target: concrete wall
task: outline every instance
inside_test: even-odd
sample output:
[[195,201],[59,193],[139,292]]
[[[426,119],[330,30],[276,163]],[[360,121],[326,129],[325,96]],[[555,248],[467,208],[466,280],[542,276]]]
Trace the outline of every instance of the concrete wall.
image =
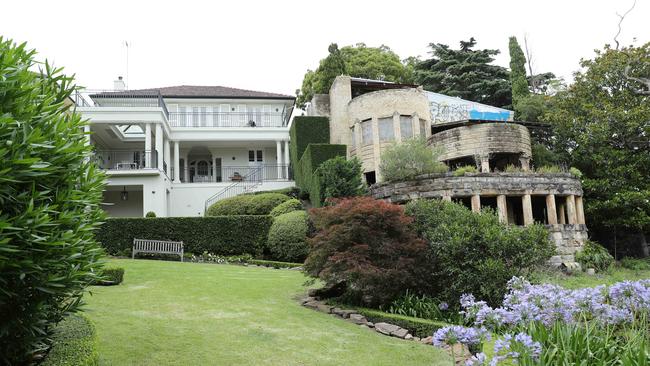
[[137,174],[141,172],[134,172],[134,174],[123,176],[109,175],[107,184],[110,186],[118,186],[140,185],[143,187],[142,194],[142,213],[143,215],[152,210],[158,218],[168,216],[168,202],[169,188],[172,184],[164,174],[149,175]]
[[443,147],[443,152],[439,159],[443,161],[465,157],[470,157],[478,155],[486,155],[494,153],[510,153],[521,154],[522,157],[530,158],[532,156],[530,134],[527,128],[524,126],[512,123],[496,122],[494,123],[485,122],[478,124],[458,127],[443,131],[432,135],[429,140],[429,145]]
[[143,217],[145,213],[143,211],[143,191],[129,191],[127,201],[121,201],[121,191],[103,191],[103,203],[105,203],[102,207],[110,217]]
[[349,119],[347,111],[348,103],[352,100],[351,79],[349,76],[339,76],[334,81],[329,92],[330,130],[330,144],[344,144],[349,145],[351,138],[349,135]]

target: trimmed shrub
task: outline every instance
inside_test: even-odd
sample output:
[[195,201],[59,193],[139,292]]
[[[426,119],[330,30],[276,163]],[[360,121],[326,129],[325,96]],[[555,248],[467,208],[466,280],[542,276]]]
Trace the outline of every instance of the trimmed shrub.
[[335,205],[311,210],[310,214],[317,232],[315,236],[309,239],[310,252],[305,263],[305,270],[310,276],[321,279],[327,287],[344,287],[343,300],[372,305],[387,304],[408,289],[414,290],[423,285],[428,278],[426,274],[426,257],[427,245],[410,230],[412,219],[404,214],[403,207],[367,197],[340,199]]
[[156,215],[155,212],[151,211],[150,211],[146,213],[145,217],[149,218],[153,218],[157,216]]
[[73,79],[62,75],[60,69],[34,61],[35,51],[0,37],[0,301],[0,364],[19,365],[32,363],[35,357],[49,346],[52,329],[67,314],[76,312],[86,287],[96,282],[102,251],[94,240],[94,232],[104,215],[100,205],[105,177],[92,161],[92,146],[87,145],[87,136],[84,132],[85,124],[79,114],[71,113],[69,98],[74,90]]
[[252,215],[268,215],[278,205],[290,199],[288,196],[278,193],[264,193],[256,195],[241,195],[225,199],[218,201],[209,207],[205,216]]
[[453,173],[454,176],[463,176],[467,173],[477,173],[478,171],[476,167],[477,166],[469,165],[464,165],[466,166],[461,166],[455,169]]
[[244,193],[244,195],[257,195],[269,193],[276,193],[283,194],[290,197],[291,198],[299,198],[300,194],[300,189],[297,187],[290,187],[286,188],[274,190],[262,191],[256,191],[248,193]]
[[105,285],[117,285],[122,283],[124,274],[124,269],[119,267],[110,267],[102,269],[102,279],[98,284]]
[[267,245],[274,260],[289,262],[296,262],[303,261],[307,255],[309,251],[308,245],[306,241],[308,230],[308,217],[306,211],[294,211],[279,216],[275,218],[269,232]]
[[329,128],[329,119],[326,117],[304,116],[298,116],[293,119],[290,131],[290,137],[291,141],[290,148],[290,158],[293,166],[297,167],[299,161],[302,157],[309,144],[315,143],[324,144],[328,144],[330,141]]
[[291,199],[282,203],[277,206],[270,212],[270,216],[275,217],[285,214],[290,212],[303,210],[302,203],[297,199]]
[[576,261],[581,265],[582,269],[592,268],[599,272],[604,272],[608,270],[614,262],[614,259],[608,251],[608,250],[599,244],[590,240],[587,240],[584,245],[583,250],[575,254]]
[[134,238],[161,240],[184,241],[184,251],[196,253],[208,252],[220,255],[238,255],[243,254],[260,255],[266,243],[268,232],[273,219],[267,215],[243,215],[241,216],[183,217],[149,218],[110,218],[101,226],[96,235],[97,239],[109,254],[113,255],[132,247]]
[[332,198],[341,198],[363,195],[368,191],[362,179],[362,166],[360,161],[355,157],[348,160],[343,156],[337,156],[322,163],[316,172],[320,186],[321,201],[325,201]]
[[393,145],[385,149],[381,154],[381,162],[379,168],[382,176],[385,181],[401,181],[410,179],[423,174],[442,173],[449,171],[446,165],[438,161],[438,157],[441,153],[441,149],[435,149],[427,145],[425,140],[421,138],[413,138]]
[[298,180],[298,175],[296,175],[296,182],[300,188],[309,193],[310,201],[314,207],[320,207],[322,203],[321,183],[317,170],[321,164],[330,159],[340,156],[346,156],[347,149],[346,145],[320,144],[310,144],[303,155],[296,170],[300,172],[300,180]]
[[54,328],[53,343],[45,359],[40,365],[43,366],[95,366],[99,364],[98,342],[94,326],[86,317],[79,315],[69,315]]
[[430,336],[439,329],[449,325],[449,324],[432,320],[413,317],[397,314],[393,314],[371,309],[362,308],[356,310],[361,314],[366,317],[367,320],[374,323],[384,322],[396,325],[408,330],[410,334],[417,337],[424,338]]
[[544,263],[554,254],[555,246],[550,242],[547,230],[541,225],[537,224],[525,227],[511,226],[499,222],[497,215],[488,209],[476,214],[462,205],[436,200],[417,200],[406,205],[406,213],[414,218],[414,225],[419,235],[429,243],[426,266],[429,274],[427,285],[417,289],[416,293],[425,294],[448,303],[454,308],[462,294],[470,293],[490,304],[499,304],[507,290],[507,283],[512,277],[526,275],[533,271],[534,267]]
[[265,260],[259,260],[254,259],[247,261],[247,263],[261,266],[274,268],[277,269],[284,268],[288,268],[288,269],[301,267],[304,265],[301,263],[297,263],[285,262]]

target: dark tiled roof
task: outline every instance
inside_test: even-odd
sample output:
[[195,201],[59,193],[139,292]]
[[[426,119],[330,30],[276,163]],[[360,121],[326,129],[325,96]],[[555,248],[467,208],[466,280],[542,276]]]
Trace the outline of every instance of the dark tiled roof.
[[101,97],[105,95],[113,97],[122,95],[127,96],[150,95],[160,92],[163,97],[194,98],[243,98],[254,99],[258,98],[263,99],[294,99],[296,97],[282,94],[256,91],[218,86],[202,86],[183,85],[177,86],[145,89],[130,90],[119,92],[104,92],[92,95],[95,97]]

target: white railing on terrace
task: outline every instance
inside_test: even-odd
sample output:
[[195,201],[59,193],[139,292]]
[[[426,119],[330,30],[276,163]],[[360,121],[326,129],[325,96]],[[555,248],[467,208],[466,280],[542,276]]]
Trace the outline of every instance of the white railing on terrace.
[[287,118],[283,113],[275,112],[170,112],[169,117],[169,122],[171,127],[271,127],[282,127],[286,126]]

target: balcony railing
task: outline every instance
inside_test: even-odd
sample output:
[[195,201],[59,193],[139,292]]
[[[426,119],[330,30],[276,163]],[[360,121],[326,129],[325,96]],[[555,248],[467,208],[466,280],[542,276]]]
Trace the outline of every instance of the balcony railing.
[[286,126],[286,117],[283,113],[275,112],[170,112],[169,117],[169,122],[172,127],[267,127],[282,127]]
[[160,107],[165,115],[169,118],[169,112],[162,96],[159,91],[139,91],[135,92],[125,91],[109,91],[84,89],[74,94],[72,98],[78,106],[109,107]]
[[95,160],[98,166],[102,169],[113,171],[141,170],[144,169],[157,169],[157,151],[133,150],[100,150],[95,152]]
[[[284,181],[293,179],[291,169],[288,170],[287,176],[287,165],[271,165],[266,164],[255,166],[229,166],[217,167],[216,177],[211,167],[199,168],[198,170],[191,166],[188,172],[181,168],[180,175],[181,182],[188,183],[210,183],[229,182],[252,181],[258,182],[269,181]],[[171,170],[173,176],[174,167]]]

